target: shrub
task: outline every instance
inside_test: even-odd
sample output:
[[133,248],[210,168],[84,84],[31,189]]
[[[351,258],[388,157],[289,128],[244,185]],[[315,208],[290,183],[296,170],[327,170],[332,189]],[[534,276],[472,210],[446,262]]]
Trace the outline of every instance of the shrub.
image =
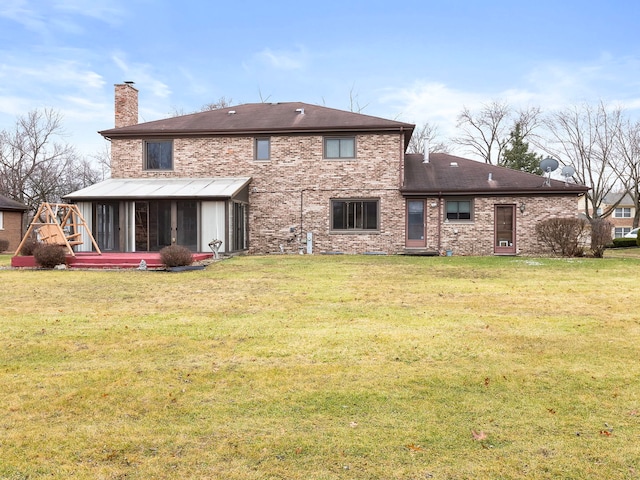
[[612,239],[611,232],[613,228],[613,224],[609,221],[601,218],[591,219],[591,249],[594,257],[598,258],[602,258],[607,245],[611,244]]
[[9,241],[6,239],[0,238],[0,253],[5,252],[9,247]]
[[33,254],[36,263],[43,268],[53,268],[57,265],[66,264],[66,250],[62,245],[46,244],[42,244],[36,248]]
[[160,250],[160,257],[163,264],[167,267],[172,267],[187,266],[193,264],[193,256],[190,250],[184,246],[176,245],[171,245]]
[[24,256],[30,256],[34,255],[34,252],[40,244],[35,237],[28,237],[23,244],[19,253]]
[[616,248],[634,247],[637,246],[637,239],[631,238],[615,238],[611,241],[613,241],[613,246]]
[[583,254],[583,249],[579,244],[581,238],[588,223],[585,219],[571,217],[569,218],[552,218],[539,222],[536,226],[536,233],[541,242],[551,249],[554,254],[569,257],[579,256]]

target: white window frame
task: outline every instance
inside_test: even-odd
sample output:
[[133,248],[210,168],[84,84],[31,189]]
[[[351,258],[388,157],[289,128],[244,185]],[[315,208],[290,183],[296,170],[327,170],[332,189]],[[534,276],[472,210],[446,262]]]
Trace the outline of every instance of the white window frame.
[[615,227],[614,232],[614,238],[622,238],[633,229],[630,227]]
[[616,207],[614,210],[614,218],[631,218],[631,208],[629,207]]
[[4,230],[4,220],[3,216],[4,212],[2,211],[0,211],[0,230]]

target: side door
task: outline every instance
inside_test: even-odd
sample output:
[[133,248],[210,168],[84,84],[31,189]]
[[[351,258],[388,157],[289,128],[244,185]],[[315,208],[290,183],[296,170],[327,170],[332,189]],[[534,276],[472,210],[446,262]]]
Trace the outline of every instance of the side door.
[[418,200],[407,200],[406,207],[406,237],[405,246],[408,248],[422,248],[426,247],[426,228],[425,205],[425,200],[420,199]]
[[515,213],[516,205],[495,205],[494,222],[494,254],[512,255],[516,253],[516,230],[515,221],[516,217]]

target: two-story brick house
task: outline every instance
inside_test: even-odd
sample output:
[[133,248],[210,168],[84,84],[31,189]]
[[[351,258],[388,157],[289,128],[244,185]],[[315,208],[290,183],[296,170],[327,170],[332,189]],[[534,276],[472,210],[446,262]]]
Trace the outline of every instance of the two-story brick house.
[[193,251],[209,251],[209,243],[215,239],[222,241],[221,252],[394,253],[451,250],[468,254],[537,253],[540,249],[531,230],[534,220],[554,215],[576,215],[576,200],[587,188],[554,181],[546,182],[540,177],[445,155],[434,155],[428,158],[404,154],[415,125],[303,103],[247,104],[138,124],[138,91],[130,84],[116,85],[116,128],[99,132],[111,142],[113,178],[66,196],[80,206],[102,251],[154,251],[173,243],[189,246]]

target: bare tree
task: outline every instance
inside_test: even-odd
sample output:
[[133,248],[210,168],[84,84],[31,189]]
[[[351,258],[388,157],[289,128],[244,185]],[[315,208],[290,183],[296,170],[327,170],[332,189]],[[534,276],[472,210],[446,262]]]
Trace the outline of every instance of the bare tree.
[[605,196],[615,192],[619,183],[621,166],[619,160],[619,138],[622,119],[621,109],[608,109],[601,101],[596,107],[586,104],[571,107],[551,115],[545,122],[552,138],[546,147],[547,151],[558,158],[563,164],[573,166],[575,170],[575,177],[581,183],[591,188],[586,196],[584,215],[589,219],[608,216],[618,204],[608,205],[606,209],[601,210]]
[[170,113],[170,117],[175,117],[189,114],[215,110],[228,107],[232,105],[232,99],[221,96],[218,100],[202,105],[199,110],[186,112],[183,108],[173,107]]
[[441,141],[437,140],[438,136],[438,131],[437,127],[427,122],[421,126],[417,127],[414,131],[409,143],[407,150],[408,153],[415,153],[424,154],[425,144],[427,144],[429,149],[429,153],[434,153],[438,152],[443,153],[448,153],[448,148],[447,144]]
[[470,152],[479,155],[488,164],[497,164],[507,143],[511,125],[509,119],[511,110],[507,103],[495,101],[484,105],[479,112],[475,113],[464,107],[457,119],[457,127],[462,130],[461,135],[454,138],[453,142],[469,149]]
[[485,105],[477,112],[472,112],[465,106],[457,119],[457,127],[462,131],[461,135],[453,138],[453,142],[467,148],[471,153],[479,155],[486,163],[500,165],[503,158],[503,152],[509,142],[510,132],[514,130],[515,125],[519,124],[522,139],[534,138],[534,130],[540,125],[540,110],[537,106],[515,111],[504,101],[493,101]]
[[97,163],[98,168],[100,171],[100,180],[103,180],[109,177],[111,172],[111,146],[110,142],[105,140],[102,149],[97,152],[91,156],[95,163]]
[[0,192],[5,195],[28,206],[33,213],[43,201],[54,202],[59,201],[63,195],[93,183],[100,178],[89,162],[80,158],[73,147],[63,142],[64,131],[62,125],[62,116],[57,112],[50,109],[32,111],[18,118],[12,131],[4,130],[0,132]]

